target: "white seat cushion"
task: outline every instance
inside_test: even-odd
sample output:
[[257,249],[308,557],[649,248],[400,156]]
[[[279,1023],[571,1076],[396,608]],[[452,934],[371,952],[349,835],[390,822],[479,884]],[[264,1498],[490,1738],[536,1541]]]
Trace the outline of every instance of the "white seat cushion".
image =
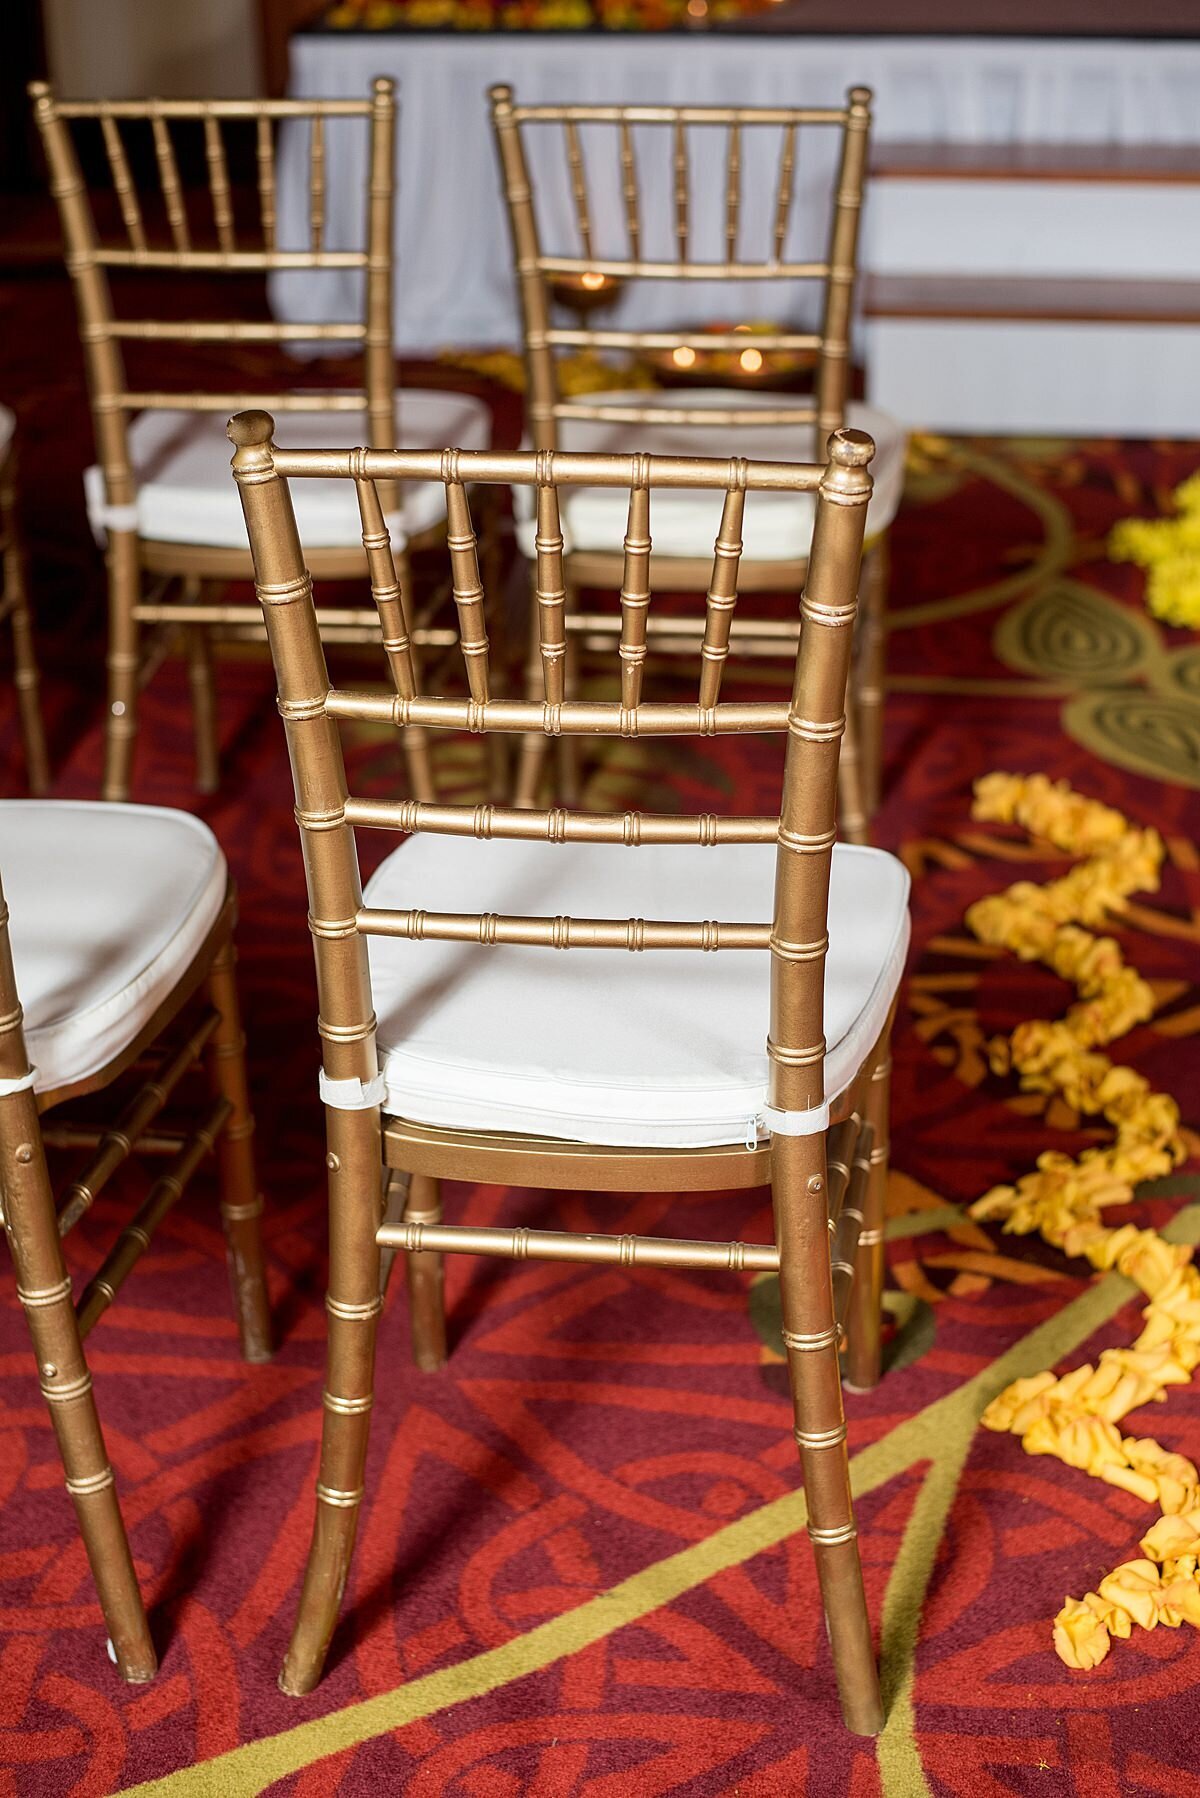
[[66,801],[4,801],[0,803],[0,873],[10,913],[10,935],[19,996],[24,1009],[26,1042],[39,1093],[70,1085],[100,1071],[132,1043],[187,970],[220,913],[227,889],[226,863],[212,831],[193,815],[159,807]]
[[[248,549],[247,531],[230,466],[232,448],[225,434],[226,414],[166,410],[142,412],[129,429],[129,447],[138,489],[135,511],[137,532],[143,539],[216,548]],[[481,402],[462,394],[407,389],[397,395],[397,443],[408,449],[436,448],[487,449],[491,432],[490,412]],[[303,479],[290,484],[301,542],[306,550],[350,547],[361,543],[362,530],[354,484],[344,479]],[[353,448],[371,443],[366,413],[282,412],[276,420],[276,437],[282,446],[304,448]],[[438,482],[419,482],[402,486],[403,513],[390,521],[396,547],[440,522],[445,512],[444,490]],[[129,528],[107,504],[103,471],[95,465],[85,471],[85,491],[90,521],[97,536],[110,529]]]
[[[816,426],[704,427],[704,410],[736,404],[739,409],[779,407],[780,395],[697,388],[657,396],[641,391],[606,392],[596,397],[606,405],[642,407],[652,400],[696,411],[696,425],[624,425],[567,419],[559,421],[559,442],[563,450],[684,456],[730,457],[803,463],[824,460],[825,446],[816,444]],[[806,559],[810,550],[816,504],[812,494],[748,493],[746,499],[743,536],[748,561]],[[651,535],[655,552],[664,556],[711,557],[720,524],[722,494],[710,491],[662,490],[651,493]],[[869,433],[877,445],[871,471],[875,484],[866,519],[868,539],[883,532],[896,514],[903,489],[906,432],[893,418],[866,405],[850,403],[846,424]],[[561,489],[559,494],[566,549],[619,552],[627,526],[628,493],[621,489]],[[518,540],[523,554],[532,560],[536,528],[531,488],[514,490]]]
[[[566,951],[509,946],[490,947],[371,938],[370,959],[387,1112],[411,1121],[626,1146],[700,1146],[744,1141],[763,1103],[766,1086],[770,956],[764,951]],[[777,852],[773,845],[682,848],[492,842],[416,836],[389,857],[368,884],[365,901],[375,907],[530,914],[769,922]],[[849,1085],[885,1024],[903,967],[909,932],[907,872],[895,858],[878,850],[838,846],[834,852],[826,981],[826,1095],[832,1099]]]

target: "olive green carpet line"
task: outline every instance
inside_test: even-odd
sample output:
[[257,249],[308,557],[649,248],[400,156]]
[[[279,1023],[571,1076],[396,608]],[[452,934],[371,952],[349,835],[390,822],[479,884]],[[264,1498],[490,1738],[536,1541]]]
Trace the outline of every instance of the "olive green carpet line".
[[[887,1720],[877,1746],[883,1798],[928,1798],[929,1790],[917,1753],[914,1704],[915,1650],[923,1606],[938,1549],[982,1409],[1005,1385],[1060,1362],[1121,1309],[1138,1290],[1124,1277],[1111,1273],[1086,1289],[1076,1300],[1034,1330],[980,1374],[855,1459],[851,1466],[855,1492],[860,1492],[864,1460],[881,1448],[895,1450],[896,1439],[910,1432],[927,1440],[929,1471],[910,1518],[886,1588],[881,1633],[881,1673]],[[1192,1204],[1179,1211],[1161,1233],[1173,1242],[1200,1243],[1200,1204]]]
[[[272,1783],[327,1757],[543,1669],[644,1616],[794,1534],[807,1521],[804,1493],[796,1491],[769,1503],[513,1641],[390,1691],[127,1790],[131,1798],[252,1798]],[[852,1458],[854,1493],[863,1497],[916,1464],[945,1467],[927,1499],[918,1502],[891,1575],[884,1604],[882,1652],[885,1683],[894,1694],[888,1725],[879,1745],[885,1798],[918,1798],[927,1788],[910,1782],[917,1763],[912,1724],[913,1642],[941,1528],[953,1497],[959,1471],[984,1406],[1012,1379],[1038,1371],[1064,1357],[1115,1314],[1136,1290],[1128,1280],[1110,1273],[1025,1337],[985,1370]],[[1180,1212],[1165,1233],[1175,1241],[1200,1242],[1200,1203]]]
[[948,1230],[971,1221],[960,1206],[948,1205],[934,1209],[906,1213],[886,1220],[885,1227],[885,1238],[890,1241],[910,1238],[940,1230]]

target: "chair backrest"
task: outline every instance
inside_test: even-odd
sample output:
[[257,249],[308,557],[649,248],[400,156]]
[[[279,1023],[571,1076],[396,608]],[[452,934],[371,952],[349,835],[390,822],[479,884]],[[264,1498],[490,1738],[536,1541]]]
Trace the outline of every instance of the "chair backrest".
[[[572,948],[771,951],[770,1104],[780,1111],[818,1111],[823,1102],[823,991],[838,764],[873,445],[863,432],[835,433],[827,466],[621,455],[283,450],[273,446],[273,420],[261,412],[233,418],[229,430],[288,740],[308,882],[327,1078],[368,1083],[378,1075],[366,947],[367,936]],[[767,817],[617,815],[362,799],[349,795],[339,732],[344,719],[484,732],[650,736],[787,732],[781,812]],[[354,832],[356,826],[463,836],[622,844],[777,843],[774,915],[770,921],[603,919],[364,909]],[[720,684],[738,578],[744,495],[756,491],[815,496],[816,515],[791,703],[722,702]],[[393,694],[332,688],[287,482],[295,478],[342,478],[356,483],[372,590],[380,614]],[[696,703],[650,703],[642,698],[652,493],[669,487],[722,493]],[[621,599],[621,699],[615,702],[564,699],[564,591],[559,489],[582,485],[630,490]],[[542,701],[492,698],[484,599],[467,486],[495,483],[534,488],[537,503],[536,596],[545,692]],[[396,574],[376,484],[418,480],[444,483],[453,587],[470,699],[418,694]]]
[[[816,358],[815,393],[770,407],[703,409],[704,426],[816,424],[818,444],[844,423],[860,212],[867,166],[871,90],[852,88],[842,108],[774,108],[647,105],[520,105],[504,85],[490,89],[493,121],[509,215],[525,336],[530,434],[535,448],[556,449],[560,420],[649,424],[696,423],[659,397],[640,405],[605,406],[603,399],[564,399],[556,374],[557,352],[569,350],[745,351],[749,344],[762,353],[812,351]],[[699,281],[741,281],[758,293],[764,284],[810,282],[823,287],[820,329],[812,332],[757,330],[751,339],[737,332],[642,331],[554,326],[551,315],[552,283],[563,277],[675,282],[685,291]],[[808,128],[834,130],[841,138],[826,254],[819,260],[789,260],[787,251],[800,163],[800,134]],[[543,245],[534,169],[551,170],[532,153],[534,133],[554,132],[573,205],[578,248],[549,250]],[[778,145],[773,200],[755,255],[745,246],[744,197],[750,148],[769,156],[772,138]],[[599,233],[589,191],[589,159],[594,174],[607,174],[609,189],[620,186],[626,253],[613,255],[597,249]],[[659,168],[670,182],[671,224],[661,219],[651,242],[639,182],[638,139],[657,150]],[[723,193],[716,183],[708,210],[693,195],[692,139],[698,133],[725,136]],[[714,241],[714,232],[725,255],[698,261],[696,239]],[[594,157],[585,157],[581,127],[589,134]]]
[[[98,102],[61,102],[46,82],[32,83],[30,92],[59,211],[83,340],[97,448],[110,507],[129,505],[136,499],[127,441],[129,414],[147,408],[227,413],[253,406],[299,411],[368,412],[372,442],[394,442],[394,359],[392,345],[393,211],[396,107],[393,81],[380,77],[362,100],[145,100]],[[358,321],[248,322],[232,309],[228,320],[116,317],[107,270],[191,276],[266,274],[286,270],[362,270],[364,291],[363,315]],[[360,345],[362,378],[354,390],[263,393],[131,390],[121,348],[126,343]],[[353,129],[369,132],[369,186],[361,248],[327,248],[326,173],[330,129]],[[285,122],[309,132],[309,240],[302,248],[280,247],[276,184],[277,128]],[[98,124],[122,226],[117,240],[108,242],[82,168],[75,134]],[[208,201],[190,203],[182,173],[189,150],[207,174]],[[255,171],[244,195],[229,173],[240,165]],[[157,180],[142,180],[150,166]]]

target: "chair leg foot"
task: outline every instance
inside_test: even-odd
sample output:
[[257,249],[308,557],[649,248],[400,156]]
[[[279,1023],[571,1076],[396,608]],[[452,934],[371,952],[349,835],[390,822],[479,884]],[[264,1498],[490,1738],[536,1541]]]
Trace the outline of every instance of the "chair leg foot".
[[378,1110],[348,1111],[327,1107],[330,1261],[326,1384],[315,1521],[298,1611],[279,1680],[281,1691],[296,1697],[311,1691],[320,1679],[349,1574],[362,1495],[373,1393],[377,1326],[382,1304],[377,1226],[383,1209],[381,1132]]
[[220,1206],[227,1247],[234,1302],[244,1358],[251,1363],[269,1360],[272,1353],[272,1331],[261,1237],[262,1198],[258,1190],[253,1148],[254,1122],[249,1103],[245,1050],[235,972],[234,948],[230,939],[220,949],[209,974],[209,996],[221,1019],[209,1046],[209,1071],[212,1090],[231,1104],[231,1115],[216,1144],[221,1194]]
[[47,1403],[65,1475],[119,1674],[130,1683],[144,1683],[155,1676],[157,1661],[106,1450],[62,1251],[33,1094],[28,1091],[6,1097],[0,1110],[0,1153],[3,1157],[5,1224],[13,1259],[18,1299],[24,1312],[43,1395]]
[[772,1152],[772,1183],[776,1238],[779,1249],[783,1329],[810,1529],[843,1716],[848,1729],[863,1736],[878,1733],[884,1720],[852,1504],[833,1303],[826,1194],[825,1146],[823,1137],[775,1137]]

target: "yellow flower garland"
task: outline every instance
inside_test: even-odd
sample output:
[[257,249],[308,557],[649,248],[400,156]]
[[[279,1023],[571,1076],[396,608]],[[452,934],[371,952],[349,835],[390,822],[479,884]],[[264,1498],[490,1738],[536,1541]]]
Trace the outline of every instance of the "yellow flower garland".
[[1108,549],[1111,559],[1135,562],[1147,571],[1146,601],[1149,611],[1169,624],[1200,628],[1200,474],[1195,474],[1174,491],[1177,517],[1157,520],[1127,519],[1117,524],[1109,535]]
[[[1177,1105],[1131,1069],[1115,1065],[1098,1050],[1153,1014],[1154,1000],[1149,986],[1124,960],[1116,940],[1084,928],[1120,911],[1130,893],[1157,889],[1164,848],[1156,832],[1136,830],[1117,812],[1042,776],[990,775],[977,783],[973,815],[980,820],[1017,824],[1081,859],[1067,875],[1042,886],[1023,881],[970,907],[966,923],[981,940],[1043,964],[1074,984],[1080,996],[1061,1021],[1031,1021],[989,1044],[989,1063],[996,1073],[1017,1072],[1022,1089],[1060,1094],[1079,1113],[1103,1116],[1116,1130],[1112,1146],[1086,1150],[1077,1158],[1047,1151],[1015,1186],[997,1186],[970,1208],[973,1217],[1021,1235],[1035,1231],[1070,1255],[1084,1255],[1097,1270],[1116,1268],[1146,1293],[1145,1327],[1130,1349],[1111,1349],[1059,1379],[1047,1372],[1011,1384],[983,1413],[984,1427],[1018,1434],[1027,1453],[1048,1454],[1160,1506],[1161,1524],[1194,1517],[1200,1555],[1200,1476],[1192,1462],[1151,1440],[1121,1436],[1116,1424],[1129,1412],[1189,1381],[1200,1360],[1200,1274],[1191,1264],[1191,1251],[1130,1224],[1110,1229],[1099,1220],[1104,1207],[1130,1203],[1135,1184],[1170,1171],[1184,1156]],[[1067,1665],[1083,1669],[1103,1660],[1113,1635],[1128,1636],[1133,1623],[1200,1621],[1200,1589],[1179,1569],[1192,1551],[1173,1553],[1160,1575],[1149,1543],[1178,1537],[1155,1526],[1141,1546],[1151,1558],[1121,1567],[1082,1601],[1068,1599],[1055,1622],[1054,1647]]]

